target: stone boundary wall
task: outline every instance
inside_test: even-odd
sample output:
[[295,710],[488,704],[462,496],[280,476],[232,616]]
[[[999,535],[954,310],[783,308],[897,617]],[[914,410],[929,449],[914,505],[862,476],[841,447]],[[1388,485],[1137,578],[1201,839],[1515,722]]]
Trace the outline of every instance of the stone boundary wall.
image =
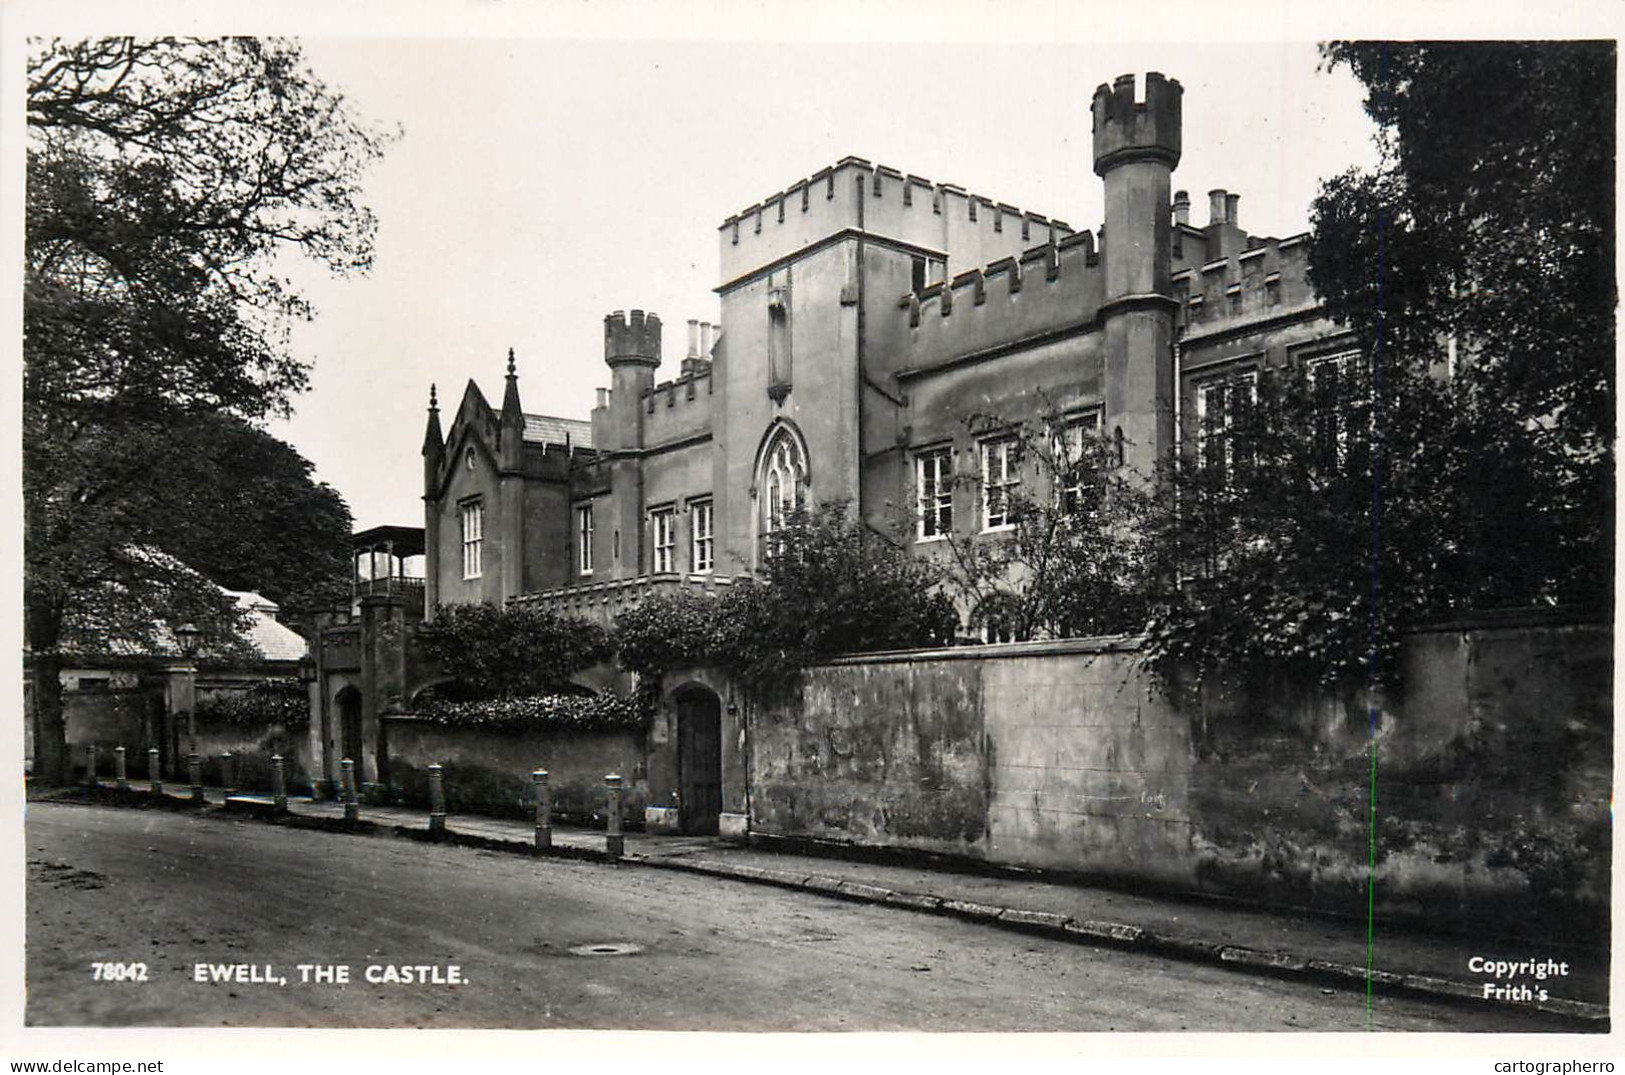
[[528,730],[446,726],[410,714],[383,718],[386,780],[391,799],[420,807],[428,807],[427,766],[442,764],[448,811],[519,817],[533,817],[532,769],[548,769],[555,816],[566,822],[603,825],[607,804],[604,776],[613,771],[623,776],[623,822],[627,828],[642,828],[648,792],[643,733],[630,731]]
[[1385,920],[1412,919],[1459,929],[1554,936],[1607,935],[1610,874],[1612,758],[1612,634],[1610,626],[1528,617],[1469,623],[1415,633],[1405,645],[1405,696],[1376,700],[1375,715],[1363,691],[1340,698],[1284,685],[1265,699],[1216,690],[1184,708],[1159,693],[1130,637],[968,647],[849,658],[807,671],[798,697],[753,713],[750,756],[751,829],[757,833],[926,851],[1142,885],[1364,916],[1368,894],[1373,741],[1377,824],[1374,902]]

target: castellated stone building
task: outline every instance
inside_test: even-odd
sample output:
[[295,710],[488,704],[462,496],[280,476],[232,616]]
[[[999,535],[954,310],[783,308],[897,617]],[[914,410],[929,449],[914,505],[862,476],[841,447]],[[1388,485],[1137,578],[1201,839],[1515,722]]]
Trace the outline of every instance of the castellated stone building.
[[[1348,361],[1352,341],[1327,320],[1307,281],[1304,238],[1259,238],[1241,230],[1237,195],[1212,190],[1205,225],[1193,224],[1188,196],[1171,185],[1181,153],[1181,85],[1156,73],[1100,86],[1093,97],[1093,169],[1105,187],[1105,226],[1098,232],[850,156],[721,221],[719,231],[720,323],[690,323],[675,377],[663,381],[664,325],[652,311],[611,312],[603,322],[608,379],[587,422],[526,413],[511,354],[499,407],[471,381],[446,424],[433,394],[423,446],[425,528],[382,527],[356,537],[370,567],[353,615],[323,628],[314,656],[312,743],[329,788],[346,757],[369,788],[398,783],[414,742],[413,700],[438,674],[417,659],[410,623],[454,602],[522,602],[603,622],[654,592],[725,587],[759,567],[765,538],[798,505],[847,502],[872,526],[923,557],[945,555],[944,534],[1006,541],[1001,491],[1043,478],[1025,471],[1007,440],[970,428],[968,414],[993,415],[1011,423],[1059,418],[1119,442],[1123,465],[1146,473],[1183,438],[1199,451],[1221,452],[1233,403],[1265,367]],[[751,703],[732,685],[698,668],[663,685],[659,714],[615,756],[581,764],[629,773],[631,802],[646,804],[649,828],[739,835],[747,826],[746,755]],[[393,566],[421,551],[426,559],[421,592]],[[556,773],[565,769],[565,746],[536,747]]]
[[1120,439],[1126,464],[1146,471],[1177,439],[1222,436],[1231,402],[1261,367],[1346,360],[1350,341],[1325,319],[1306,278],[1303,237],[1257,238],[1240,227],[1237,194],[1210,191],[1206,225],[1192,224],[1189,196],[1171,187],[1182,144],[1180,83],[1151,72],[1138,99],[1132,74],[1097,88],[1092,102],[1094,171],[1105,186],[1105,221],[1098,232],[850,156],[724,219],[719,228],[720,324],[688,322],[686,348],[672,379],[662,380],[664,325],[653,311],[611,312],[603,323],[610,387],[600,390],[590,423],[525,413],[511,359],[500,408],[492,408],[472,380],[447,428],[432,403],[425,442],[426,605],[518,599],[601,620],[660,588],[723,586],[758,565],[764,538],[797,505],[846,500],[872,525],[927,556],[946,531],[999,539],[998,484],[1024,479],[1001,441],[975,437],[964,417],[977,412],[1022,421],[1049,414]]

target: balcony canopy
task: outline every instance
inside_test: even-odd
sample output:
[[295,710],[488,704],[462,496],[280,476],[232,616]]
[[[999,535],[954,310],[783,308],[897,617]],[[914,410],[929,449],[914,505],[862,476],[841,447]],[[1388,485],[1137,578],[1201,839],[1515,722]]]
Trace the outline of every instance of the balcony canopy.
[[353,533],[351,540],[351,549],[357,553],[388,550],[393,556],[401,558],[425,554],[425,531],[422,527],[379,526]]

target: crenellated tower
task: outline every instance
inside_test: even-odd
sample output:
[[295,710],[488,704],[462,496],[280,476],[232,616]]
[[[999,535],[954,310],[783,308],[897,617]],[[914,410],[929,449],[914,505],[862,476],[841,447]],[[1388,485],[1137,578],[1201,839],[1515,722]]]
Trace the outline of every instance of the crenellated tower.
[[655,372],[662,359],[661,319],[655,313],[634,309],[628,314],[618,310],[605,317],[605,361],[613,373],[608,403],[608,443],[596,445],[610,454],[611,519],[596,523],[613,527],[609,576],[613,578],[632,577],[644,570],[644,500],[643,463],[637,451],[644,447],[645,398],[654,386]]
[[610,443],[599,447],[630,449],[642,448],[642,398],[654,384],[655,372],[661,361],[661,322],[658,315],[633,308],[629,315],[619,310],[605,316],[605,361],[613,373],[610,397]]
[[1124,75],[1096,89],[1092,103],[1094,169],[1104,182],[1105,222],[1102,255],[1105,271],[1105,289],[1101,315],[1106,336],[1104,428],[1110,435],[1121,431],[1126,461],[1147,478],[1175,441],[1174,419],[1175,377],[1172,355],[1176,309],[1170,279],[1171,220],[1170,211],[1171,173],[1181,157],[1182,86],[1156,72],[1146,74],[1144,100],[1137,100],[1134,75]]

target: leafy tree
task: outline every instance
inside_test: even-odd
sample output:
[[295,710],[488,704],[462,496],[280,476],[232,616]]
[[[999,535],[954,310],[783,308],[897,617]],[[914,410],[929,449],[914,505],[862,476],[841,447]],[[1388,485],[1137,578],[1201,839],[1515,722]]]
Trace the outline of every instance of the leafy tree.
[[337,490],[312,478],[312,464],[287,444],[248,423],[228,415],[198,413],[172,426],[161,468],[162,479],[155,482],[154,497],[165,503],[152,541],[219,584],[232,589],[256,591],[287,607],[324,606],[349,599],[351,514]]
[[[1353,327],[1372,361],[1381,545],[1399,544],[1413,561],[1429,563],[1422,613],[1435,614],[1474,606],[1611,600],[1615,329],[1614,206],[1615,46],[1599,43],[1341,43],[1324,47],[1326,64],[1347,67],[1367,87],[1366,110],[1379,125],[1380,166],[1373,172],[1352,172],[1327,183],[1313,206],[1312,279],[1333,316]],[[1389,508],[1409,502],[1418,530],[1409,531]],[[1421,572],[1392,581],[1410,585]]]
[[566,688],[574,674],[613,655],[607,631],[598,625],[530,606],[501,606],[479,603],[440,606],[434,617],[420,626],[417,636],[423,656],[455,679],[439,694],[461,700],[544,695]]
[[[1365,676],[1376,644],[1386,656],[1398,641],[1392,631],[1371,632],[1372,571],[1425,575],[1428,569],[1398,544],[1373,545],[1369,392],[1363,364],[1351,359],[1340,365],[1335,379],[1323,368],[1317,385],[1303,368],[1267,371],[1254,383],[1254,392],[1235,391],[1222,439],[1203,439],[1162,465],[1156,493],[1141,521],[1143,535],[1157,555],[1146,577],[1151,604],[1144,647],[1166,684],[1190,686],[1214,675],[1255,686],[1278,680],[1335,684]],[[1381,607],[1385,617],[1418,595],[1401,586],[1396,600]]]
[[1611,602],[1614,387],[1613,169],[1614,51],[1612,44],[1361,43],[1326,46],[1325,62],[1349,67],[1368,89],[1366,109],[1379,126],[1380,166],[1326,181],[1313,208],[1311,276],[1330,314],[1353,331],[1360,355],[1322,382],[1303,369],[1266,371],[1257,381],[1256,401],[1233,409],[1222,459],[1203,457],[1193,446],[1166,467],[1147,529],[1164,560],[1147,646],[1168,678],[1219,673],[1258,683],[1290,673],[1334,683],[1394,682],[1401,632],[1422,622],[1485,607]]
[[33,672],[38,770],[60,780],[66,765],[59,681],[62,647],[110,636],[151,640],[186,609],[217,625],[230,625],[230,605],[197,577],[154,578],[151,558],[133,553],[185,525],[186,513],[171,517],[175,496],[159,487],[179,472],[153,468],[170,445],[173,428],[193,414],[222,413],[250,420],[285,410],[307,376],[288,348],[287,323],[312,312],[274,263],[280,251],[299,250],[343,274],[369,266],[374,220],[358,199],[360,176],[388,140],[359,122],[304,64],[296,44],[246,39],[114,39],[40,42],[28,56],[23,409],[25,544],[25,632]]
[[[1011,640],[1138,631],[1145,618],[1146,548],[1138,525],[1145,506],[1145,492],[1117,465],[1118,445],[1089,426],[1048,407],[1035,421],[1015,423],[992,415],[971,415],[966,424],[978,442],[995,435],[1010,443],[1017,483],[1001,491],[1001,505],[1011,529],[995,536],[954,532],[946,535],[948,581],[971,611],[971,627]],[[957,478],[983,496],[980,473]]]
[[762,580],[737,583],[717,596],[684,593],[656,596],[617,616],[614,637],[623,664],[649,683],[667,669],[686,664],[717,664],[729,671],[745,690],[764,697],[785,686],[803,667],[841,654],[940,645],[950,641],[959,620],[950,599],[937,587],[941,579],[936,567],[897,548],[853,517],[847,504],[839,503],[795,511],[769,539]]

